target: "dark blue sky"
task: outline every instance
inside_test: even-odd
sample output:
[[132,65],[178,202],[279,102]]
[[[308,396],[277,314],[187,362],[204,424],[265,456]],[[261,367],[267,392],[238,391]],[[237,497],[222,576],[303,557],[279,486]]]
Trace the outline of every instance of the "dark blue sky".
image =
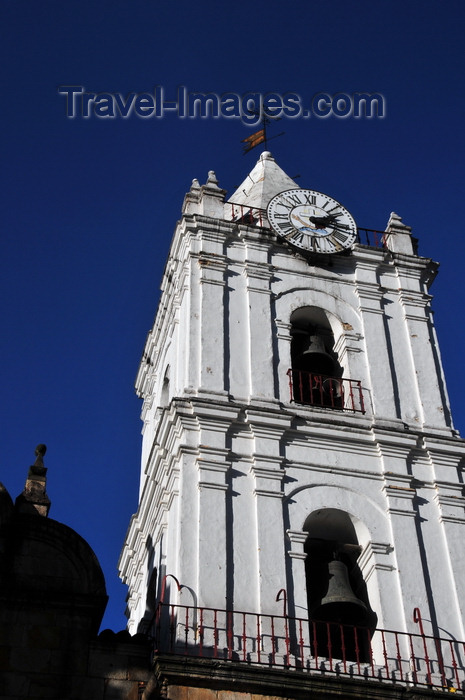
[[65,100],[57,91],[59,85],[81,85],[91,92],[150,92],[159,84],[173,100],[178,84],[199,92],[295,92],[308,104],[315,93],[377,92],[385,96],[385,119],[282,119],[272,130],[286,134],[269,144],[275,158],[291,177],[300,174],[299,185],[331,194],[349,209],[360,226],[382,229],[394,209],[420,240],[420,253],[441,262],[440,274],[433,287],[436,320],[456,425],[465,432],[463,361],[463,263],[465,250],[463,217],[465,93],[463,84],[465,13],[464,0],[357,0],[236,2],[232,3],[147,0],[1,0],[0,9],[2,65],[1,92],[2,214],[1,218],[2,380],[2,441],[0,478],[14,498],[21,491],[37,442],[47,443],[48,491],[52,501],[50,516],[75,528],[92,545],[103,567],[111,599],[103,625],[118,630],[124,626],[125,587],[117,580],[116,565],[130,516],[137,508],[140,442],[139,402],[132,389],[144,341],[156,310],[163,266],[184,195],[194,177],[205,183],[208,170],[215,169],[221,186],[231,193],[259,158],[259,148],[243,157],[240,141],[254,131],[237,119],[180,119],[170,113],[162,119],[66,119]]

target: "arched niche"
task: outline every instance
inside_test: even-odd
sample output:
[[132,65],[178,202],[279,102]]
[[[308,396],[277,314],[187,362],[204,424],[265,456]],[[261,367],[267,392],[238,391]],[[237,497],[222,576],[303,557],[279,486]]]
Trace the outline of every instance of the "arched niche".
[[[291,314],[290,321],[291,347],[291,362],[293,368],[300,369],[319,374],[337,377],[342,375],[342,368],[338,361],[338,356],[334,349],[335,341],[334,331],[327,313],[321,308],[304,306],[297,309]],[[333,323],[337,330],[337,324]]]
[[[291,369],[290,376],[292,383],[292,401],[306,405],[343,409],[343,369],[338,360],[338,355],[335,349],[335,336],[327,313],[321,308],[304,306],[297,309],[291,314],[290,321],[291,351]],[[336,327],[341,324],[332,323]]]
[[[326,530],[328,539],[335,538],[341,522],[334,518],[335,510],[344,512],[349,518],[353,528],[346,544],[357,544],[362,550],[356,561],[366,586],[370,606],[378,616],[378,624],[384,627],[402,623],[397,603],[400,599],[395,552],[392,546],[392,535],[388,518],[382,505],[367,492],[362,493],[347,486],[342,486],[340,475],[327,472],[322,482],[321,476],[314,473],[311,484],[297,485],[287,493],[284,503],[288,525],[289,589],[296,616],[306,617],[308,613],[308,604],[306,575],[307,543],[309,523],[313,525],[313,534]],[[322,511],[319,520],[308,520],[313,513]],[[345,526],[345,533],[350,530]],[[328,520],[332,523],[329,529]]]
[[304,322],[318,326],[323,333],[325,347],[337,362],[335,369],[339,369],[339,376],[359,380],[364,378],[363,350],[362,342],[363,334],[361,318],[357,310],[344,299],[319,290],[304,288],[294,288],[277,295],[275,302],[278,350],[278,371],[280,396],[286,399],[289,394],[289,384],[288,371],[292,366],[292,360],[295,353],[293,338],[293,327]]
[[314,653],[324,657],[330,655],[355,661],[369,661],[370,651],[370,640],[377,623],[377,616],[371,607],[367,587],[357,561],[363,549],[359,543],[353,520],[347,512],[336,508],[324,508],[311,512],[306,519],[303,528],[306,535],[304,549],[306,554],[305,571],[308,611],[311,628],[312,643],[315,648]]
[[340,621],[346,621],[350,624],[372,624],[372,615],[367,615],[365,611],[371,611],[367,589],[360,569],[357,562],[363,548],[359,543],[353,520],[347,512],[334,508],[325,508],[312,512],[306,519],[303,529],[307,536],[304,547],[307,556],[306,566],[307,591],[309,598],[309,612],[320,608],[321,601],[325,599],[328,592],[328,565],[334,561],[342,562],[347,570],[350,588],[347,592],[349,599],[352,594],[362,603],[357,610],[352,610],[354,616],[350,620],[346,618]]

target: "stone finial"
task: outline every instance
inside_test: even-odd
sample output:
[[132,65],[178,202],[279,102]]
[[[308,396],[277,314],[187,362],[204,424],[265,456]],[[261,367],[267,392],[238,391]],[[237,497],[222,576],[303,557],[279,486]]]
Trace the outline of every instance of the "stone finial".
[[414,254],[414,241],[411,235],[412,228],[404,224],[401,217],[394,212],[391,212],[389,220],[385,230],[388,235],[386,237],[386,247],[393,252],[407,254]]
[[398,222],[402,222],[402,217],[400,216],[395,212],[391,212],[389,221],[388,225],[388,227],[390,223],[395,221]]
[[402,217],[395,213],[396,212],[391,212],[389,220],[386,229],[387,232],[399,232],[403,233],[410,234],[412,229],[402,222]]
[[208,216],[218,218],[223,218],[224,210],[224,199],[226,191],[220,188],[218,184],[218,180],[214,171],[211,169],[208,173],[207,183],[200,188],[199,207],[199,213]]
[[198,179],[194,178],[191,185],[190,189],[185,195],[183,204],[182,209],[182,214],[193,214],[198,213],[198,206],[200,191],[200,185]]
[[218,187],[218,180],[214,171],[210,170],[208,173],[207,185],[214,186]]
[[17,511],[21,513],[37,514],[47,518],[51,503],[46,491],[46,477],[47,469],[44,465],[43,459],[47,449],[44,444],[39,444],[35,450],[36,459],[33,465],[29,469],[24,490],[17,498],[15,503]]
[[41,475],[45,475],[47,471],[44,465],[43,458],[45,455],[47,449],[45,444],[40,444],[35,448],[35,453],[36,459],[33,465],[30,467],[29,474]]

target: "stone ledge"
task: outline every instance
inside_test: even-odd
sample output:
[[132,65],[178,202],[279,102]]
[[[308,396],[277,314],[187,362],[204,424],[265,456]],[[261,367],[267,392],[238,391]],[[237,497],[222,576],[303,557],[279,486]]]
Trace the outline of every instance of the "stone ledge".
[[[287,700],[325,700],[337,697],[346,699],[365,699],[418,700],[437,697],[437,690],[409,687],[346,676],[315,674],[283,669],[272,669],[264,667],[219,660],[186,658],[181,656],[156,655],[154,659],[153,676],[152,682],[148,684],[141,700],[153,700],[160,697],[166,697],[172,700],[182,700],[197,697],[214,698],[220,700],[270,700],[276,698]],[[198,695],[198,689],[202,689],[203,695]]]

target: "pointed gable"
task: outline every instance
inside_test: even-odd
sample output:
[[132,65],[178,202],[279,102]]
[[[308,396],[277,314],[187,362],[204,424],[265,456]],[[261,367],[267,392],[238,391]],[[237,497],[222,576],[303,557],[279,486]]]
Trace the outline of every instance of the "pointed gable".
[[270,152],[264,151],[261,155],[255,166],[246,178],[232,195],[228,201],[235,204],[245,205],[252,208],[265,209],[272,198],[277,194],[285,190],[299,187],[278,165]]

